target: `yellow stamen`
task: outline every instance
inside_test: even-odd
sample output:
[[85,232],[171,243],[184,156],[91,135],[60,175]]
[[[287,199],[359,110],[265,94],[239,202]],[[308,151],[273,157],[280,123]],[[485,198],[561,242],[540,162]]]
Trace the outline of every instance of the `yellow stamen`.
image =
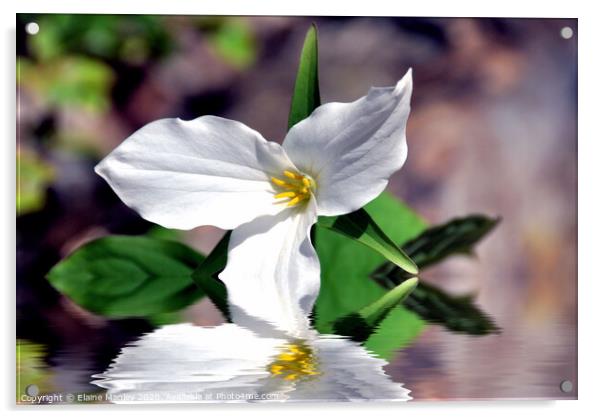
[[281,179],[276,178],[272,177],[271,180],[272,182],[281,187],[287,189],[293,189],[291,190],[297,189],[297,186],[294,185],[281,180]]
[[285,176],[291,179],[296,180],[301,180],[305,178],[302,175],[291,172],[292,171],[285,170],[283,173]]
[[279,186],[284,186],[288,184],[284,181],[274,177],[272,177],[271,180],[274,183]]
[[289,179],[285,180],[275,177],[271,177],[271,181],[279,188],[286,190],[284,191],[277,191],[274,196],[277,201],[284,198],[290,200],[285,202],[279,201],[275,203],[286,203],[289,207],[294,206],[309,199],[315,188],[315,182],[309,177],[305,175],[288,170],[284,170],[283,175]]
[[292,191],[290,192],[285,192],[279,193],[274,196],[276,198],[274,199],[289,198],[293,198],[296,196],[296,192],[292,192]]

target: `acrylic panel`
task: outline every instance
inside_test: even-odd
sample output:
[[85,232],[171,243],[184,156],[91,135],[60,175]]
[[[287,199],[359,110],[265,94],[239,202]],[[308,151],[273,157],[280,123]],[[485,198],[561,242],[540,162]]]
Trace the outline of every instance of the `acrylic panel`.
[[125,403],[259,403],[577,398],[577,19],[377,17],[207,16],[18,14],[17,19],[17,253],[16,400],[18,404]]

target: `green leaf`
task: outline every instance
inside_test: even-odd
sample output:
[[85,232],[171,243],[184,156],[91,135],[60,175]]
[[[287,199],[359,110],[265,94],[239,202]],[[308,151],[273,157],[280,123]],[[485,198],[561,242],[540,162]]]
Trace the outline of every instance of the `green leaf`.
[[[413,239],[407,242],[402,246],[406,251],[422,269],[437,263],[450,256],[457,254],[471,254],[474,246],[498,224],[499,220],[480,215],[472,215],[466,217],[453,219],[447,223],[429,228]],[[404,306],[417,314],[423,319],[432,323],[440,324],[450,330],[473,335],[483,335],[499,331],[493,320],[476,306],[471,296],[453,297],[437,287],[421,282],[409,298],[404,302]],[[387,262],[372,273],[372,277],[385,287],[390,288],[395,287],[402,282],[406,274],[391,263]]]
[[[461,218],[453,219],[447,223],[429,228],[416,237],[404,243],[401,247],[422,270],[441,261],[450,256],[458,254],[471,254],[474,246],[496,226],[499,220],[480,215],[471,215]],[[408,277],[394,263],[386,262],[377,268],[371,275],[374,279],[382,279],[402,277]]]
[[144,235],[152,238],[174,241],[180,241],[182,235],[182,231],[180,230],[169,229],[156,224],[151,226]]
[[360,310],[335,321],[333,328],[337,334],[351,337],[354,341],[364,342],[377,328],[389,313],[410,295],[418,283],[418,278],[412,278],[403,282],[399,285],[386,293],[376,301]]
[[321,103],[320,96],[318,74],[318,39],[317,26],[313,23],[306,35],[301,55],[291,103],[288,125],[289,129],[296,124],[310,115]]
[[[482,215],[470,215],[462,218],[456,218],[444,224],[428,228],[418,236],[404,243],[401,247],[422,270],[437,263],[450,256],[461,254],[471,254],[473,247],[495,227],[501,219],[492,218]],[[376,279],[391,279],[407,277],[407,274],[402,271],[394,263],[386,262],[376,269],[371,276]]]
[[51,284],[59,291],[87,310],[111,318],[144,317],[177,311],[189,305],[203,296],[203,292],[191,281],[192,271],[204,260],[203,256],[181,243],[147,237],[117,236],[109,236],[92,241],[80,248],[53,267],[47,276]]
[[[382,255],[359,243],[329,229],[320,228],[316,230],[317,242],[316,247],[320,258],[322,275],[320,293],[315,306],[314,326],[322,333],[334,333],[334,324],[336,320],[352,313],[357,312],[385,295],[387,290],[375,282],[370,280],[370,273],[386,260]],[[421,332],[425,322],[413,313],[399,305],[391,311],[365,343],[367,348],[383,358],[389,358],[396,350],[412,341]],[[384,193],[367,205],[366,209],[374,219],[390,236],[396,242],[404,242],[420,233],[426,227],[426,223],[410,209],[388,193]]]
[[194,273],[193,278],[206,277],[212,277],[217,278],[217,275],[225,268],[227,261],[227,253],[229,240],[231,235],[231,231],[227,231],[210,253],[195,270]]
[[482,215],[472,215],[461,218],[456,218],[442,225],[435,226],[428,229],[417,237],[403,244],[403,248],[422,269],[437,263],[450,256],[457,254],[471,254],[474,246],[492,230],[499,222],[500,218],[492,218]]
[[230,321],[230,315],[227,300],[227,289],[221,280],[219,280],[218,275],[225,268],[227,261],[227,255],[228,245],[231,233],[228,230],[212,251],[198,267],[194,270],[192,277],[195,282],[211,300],[214,304],[222,313],[227,320]]
[[353,239],[379,253],[409,274],[414,275],[418,274],[418,269],[414,263],[393,240],[389,238],[372,218],[365,209],[361,209],[352,213],[336,217],[320,217],[318,226],[330,229]]

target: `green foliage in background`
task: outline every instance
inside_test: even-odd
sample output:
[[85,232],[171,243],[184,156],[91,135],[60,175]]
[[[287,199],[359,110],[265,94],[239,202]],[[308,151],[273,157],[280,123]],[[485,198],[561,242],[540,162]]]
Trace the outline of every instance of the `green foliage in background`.
[[40,61],[53,60],[65,55],[82,54],[110,61],[122,61],[133,65],[144,63],[150,59],[157,58],[168,53],[172,46],[171,40],[163,24],[163,17],[159,16],[137,15],[94,15],[52,14],[50,15],[32,15],[30,19],[39,23],[40,30],[37,35],[28,37],[29,47],[34,57]]
[[20,58],[17,63],[17,81],[19,86],[29,90],[45,101],[49,106],[68,106],[74,108],[81,108],[90,112],[104,112],[110,108],[110,93],[115,77],[112,68],[100,61],[81,56],[70,56],[38,64],[34,64],[30,59]]
[[258,47],[257,40],[252,28],[248,23],[244,17],[228,16],[200,16],[196,18],[196,25],[204,37],[211,49],[223,60],[231,66],[239,70],[244,70],[251,66],[256,62],[258,54]]
[[217,27],[216,31],[209,35],[209,40],[210,44],[223,59],[237,69],[244,69],[254,64],[257,57],[257,47],[254,35],[249,25],[240,19],[234,19],[230,18],[225,20],[222,24]]
[[16,201],[17,215],[21,215],[36,211],[42,208],[45,202],[46,191],[48,186],[54,178],[54,170],[52,166],[44,161],[33,150],[17,149],[17,199]]

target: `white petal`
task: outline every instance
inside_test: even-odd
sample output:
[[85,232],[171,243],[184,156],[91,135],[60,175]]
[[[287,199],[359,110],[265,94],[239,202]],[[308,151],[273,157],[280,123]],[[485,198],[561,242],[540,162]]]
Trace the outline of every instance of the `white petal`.
[[400,169],[407,156],[405,129],[410,110],[410,100],[412,88],[412,77],[410,69],[395,87],[383,88],[372,88],[366,96],[352,103],[330,103],[319,107],[306,119],[291,128],[282,145],[299,170],[314,177],[317,184],[316,197],[319,215],[336,215],[348,213],[360,208],[378,196],[385,188],[392,173]]
[[235,229],[230,237],[227,266],[219,276],[227,287],[232,320],[237,324],[253,329],[271,327],[278,331],[283,331],[290,335],[302,337],[307,335],[309,328],[308,319],[319,291],[320,269],[318,257],[309,237],[310,229],[316,220],[316,207],[313,198],[304,206],[289,208],[274,216],[260,217]]
[[281,208],[274,204],[274,190],[270,182],[270,176],[279,176],[285,169],[293,167],[280,145],[267,141],[257,132],[238,122],[211,116],[204,116],[191,121],[176,119],[164,119],[148,124],[129,137],[96,167],[96,171],[108,182],[122,200],[147,220],[169,228],[188,229],[203,225],[212,225],[225,229],[231,229],[260,215],[277,213]]

